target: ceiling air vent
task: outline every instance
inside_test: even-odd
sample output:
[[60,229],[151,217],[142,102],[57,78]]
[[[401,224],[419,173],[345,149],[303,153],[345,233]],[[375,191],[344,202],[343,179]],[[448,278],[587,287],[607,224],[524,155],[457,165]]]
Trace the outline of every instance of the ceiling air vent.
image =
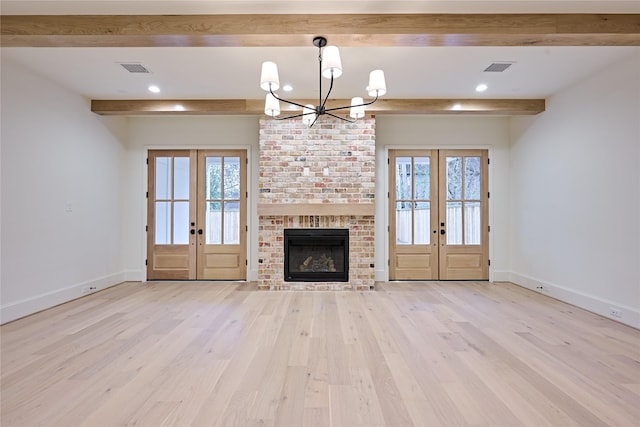
[[498,62],[490,64],[485,70],[484,68],[484,72],[503,72],[509,68],[513,63],[511,62]]
[[121,66],[131,73],[150,73],[150,70],[145,67],[141,64],[137,63],[120,63]]

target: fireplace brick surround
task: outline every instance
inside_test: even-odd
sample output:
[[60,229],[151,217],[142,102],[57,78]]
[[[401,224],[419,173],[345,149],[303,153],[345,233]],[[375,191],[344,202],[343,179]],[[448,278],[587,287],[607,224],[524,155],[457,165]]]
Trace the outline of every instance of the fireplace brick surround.
[[[259,194],[258,209],[259,222],[258,271],[258,288],[266,290],[368,290],[374,287],[374,263],[375,118],[365,118],[353,124],[323,117],[310,129],[298,120],[279,121],[267,119],[260,122]],[[283,237],[285,228],[347,228],[349,232],[349,282],[285,282],[284,277],[284,244]]]

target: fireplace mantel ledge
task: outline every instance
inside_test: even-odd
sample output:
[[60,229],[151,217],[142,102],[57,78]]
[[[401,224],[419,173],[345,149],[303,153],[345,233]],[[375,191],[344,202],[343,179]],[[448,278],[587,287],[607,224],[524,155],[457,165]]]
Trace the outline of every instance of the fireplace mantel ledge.
[[257,212],[259,216],[296,216],[305,215],[326,216],[371,216],[375,215],[375,203],[283,203],[258,203]]

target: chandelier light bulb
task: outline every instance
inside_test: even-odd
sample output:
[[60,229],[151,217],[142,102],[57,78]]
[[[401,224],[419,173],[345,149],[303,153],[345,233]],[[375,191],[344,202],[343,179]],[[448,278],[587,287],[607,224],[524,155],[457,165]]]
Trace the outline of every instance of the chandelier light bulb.
[[279,89],[279,79],[277,65],[273,62],[267,61],[262,64],[261,77],[261,81],[260,86],[263,90],[268,91],[275,91]]
[[376,96],[383,96],[386,92],[386,85],[385,78],[383,70],[374,70],[370,72],[369,83],[367,88],[369,96],[375,97]]
[[350,116],[354,119],[358,119],[364,117],[365,113],[365,109],[364,105],[361,105],[365,102],[364,101],[362,97],[353,97],[351,101]]
[[315,108],[312,104],[307,104],[303,109],[303,114],[302,119],[303,123],[307,125],[307,126],[311,126],[314,122],[316,119]]
[[333,78],[337,78],[341,76],[342,72],[342,68],[340,56],[338,48],[335,46],[328,46],[324,48],[322,55],[322,76],[329,79],[333,76]]
[[279,100],[270,93],[267,93],[265,101],[265,115],[272,117],[276,117],[276,116],[280,115],[280,109]]

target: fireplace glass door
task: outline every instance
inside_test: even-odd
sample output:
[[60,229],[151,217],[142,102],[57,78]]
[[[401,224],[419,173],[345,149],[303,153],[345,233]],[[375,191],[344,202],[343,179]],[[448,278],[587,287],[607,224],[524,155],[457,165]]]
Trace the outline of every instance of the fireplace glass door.
[[349,234],[348,229],[284,229],[284,281],[321,282],[348,282],[348,274]]

